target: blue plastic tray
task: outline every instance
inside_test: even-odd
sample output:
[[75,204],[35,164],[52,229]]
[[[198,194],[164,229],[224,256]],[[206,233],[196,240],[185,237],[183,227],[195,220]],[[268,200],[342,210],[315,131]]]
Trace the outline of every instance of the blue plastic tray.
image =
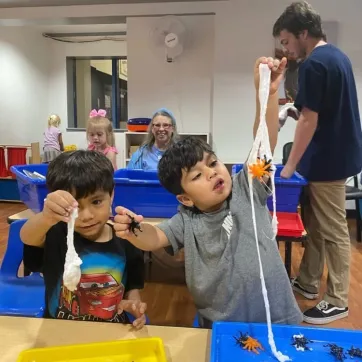
[[[280,173],[284,166],[282,165],[276,165],[277,169],[275,175],[276,203],[276,211],[281,212],[297,212],[299,201],[301,191],[303,186],[307,184],[306,180],[298,173],[296,171],[290,179],[284,179],[280,177]],[[238,172],[243,168],[243,164],[236,164],[232,166],[232,176]],[[269,198],[267,202],[269,210],[272,210],[272,198]]]
[[175,196],[162,187],[159,181],[157,171],[130,170],[128,169],[119,169],[114,173],[115,188],[113,206],[113,213],[116,206],[123,206],[135,213],[151,218],[170,218],[176,214],[179,204]]
[[45,180],[38,179],[34,179],[26,175],[23,171],[36,172],[46,177],[46,175],[48,168],[48,164],[32,164],[30,165],[11,166],[11,170],[16,176],[21,201],[27,205],[27,207],[36,213],[42,211],[45,199],[48,193]]
[[[336,361],[335,357],[329,354],[329,348],[324,345],[334,343],[343,348],[346,356],[345,361],[352,361],[347,352],[351,347],[362,349],[362,332],[346,330],[304,327],[300,326],[273,325],[273,332],[277,350],[286,355],[294,362],[300,361],[319,362]],[[226,322],[214,322],[212,331],[211,354],[210,362],[259,361],[277,361],[271,351],[268,341],[266,324],[253,324]],[[234,336],[238,336],[239,332],[246,333],[255,338],[260,342],[264,349],[257,354],[244,350],[237,345]],[[308,345],[313,351],[297,351],[295,347],[291,345],[293,335],[297,335],[302,334],[313,342]],[[354,361],[362,361],[362,359],[353,358]]]

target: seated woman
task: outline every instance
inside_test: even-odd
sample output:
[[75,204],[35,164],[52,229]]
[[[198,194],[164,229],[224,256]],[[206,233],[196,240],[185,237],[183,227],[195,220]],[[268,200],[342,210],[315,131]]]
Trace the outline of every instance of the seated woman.
[[130,169],[157,170],[159,161],[168,147],[178,140],[176,122],[172,112],[164,108],[162,108],[156,112],[153,116],[148,129],[148,133],[146,137],[146,140],[143,144],[132,156],[127,168]]

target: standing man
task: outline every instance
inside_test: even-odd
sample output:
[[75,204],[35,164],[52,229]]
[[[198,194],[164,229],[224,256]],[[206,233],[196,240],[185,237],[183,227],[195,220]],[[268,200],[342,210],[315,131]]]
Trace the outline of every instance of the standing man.
[[292,148],[288,161],[280,175],[285,178],[290,178],[299,162],[299,171],[309,182],[306,191],[308,202],[305,208],[305,225],[308,235],[298,277],[292,281],[293,289],[308,299],[317,299],[326,258],[328,268],[327,291],[322,301],[312,308],[304,312],[304,321],[313,324],[325,324],[348,316],[348,301],[350,254],[350,241],[345,209],[345,185],[346,179],[359,173],[362,168],[362,136],[356,88],[351,62],[347,56],[335,46],[326,43],[321,24],[321,18],[307,2],[299,1],[288,6],[273,26],[273,36],[279,38],[284,48],[293,56],[305,59],[299,68],[298,89],[295,106],[300,112]]

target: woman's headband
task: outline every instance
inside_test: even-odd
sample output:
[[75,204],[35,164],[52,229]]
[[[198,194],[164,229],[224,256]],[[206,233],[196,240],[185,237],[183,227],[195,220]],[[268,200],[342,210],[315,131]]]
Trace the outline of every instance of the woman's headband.
[[152,117],[152,119],[156,116],[161,113],[163,113],[167,114],[170,118],[172,122],[173,125],[176,125],[176,120],[172,112],[166,108],[161,108],[157,110]]

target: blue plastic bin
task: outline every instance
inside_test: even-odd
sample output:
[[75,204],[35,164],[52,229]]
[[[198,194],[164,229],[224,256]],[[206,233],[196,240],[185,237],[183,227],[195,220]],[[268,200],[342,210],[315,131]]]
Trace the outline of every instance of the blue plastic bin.
[[[299,201],[301,191],[303,186],[307,184],[306,180],[298,173],[296,171],[293,176],[289,179],[284,179],[280,177],[280,173],[284,166],[282,165],[276,165],[277,168],[275,176],[276,203],[276,211],[281,212],[297,212]],[[232,175],[234,175],[238,172],[243,168],[243,164],[236,164],[232,166]],[[269,198],[267,203],[270,210],[273,208],[272,202],[272,198]]]
[[128,169],[119,169],[114,173],[115,188],[113,206],[113,212],[115,212],[115,206],[122,206],[137,214],[143,215],[144,217],[155,218],[170,218],[176,214],[179,204],[175,196],[162,187],[159,181],[157,171],[130,170]]
[[16,179],[8,178],[0,178],[0,200],[13,201],[20,201],[20,197]]
[[[343,348],[346,356],[345,361],[358,361],[358,358],[351,359],[348,355],[348,350],[352,347],[362,349],[362,332],[349,330],[314,328],[310,327],[283,325],[273,325],[273,332],[277,350],[286,355],[294,362],[302,361],[315,362],[338,361],[335,357],[329,353],[329,348],[325,346],[330,343],[334,343]],[[217,322],[213,324],[212,332],[211,351],[210,362],[254,361],[273,362],[277,361],[271,351],[268,341],[267,325],[263,324],[251,324],[227,322]],[[247,333],[252,337],[257,339],[262,346],[264,350],[260,350],[258,354],[253,353],[246,350],[236,344],[234,336],[238,337],[241,333]],[[297,351],[295,347],[291,345],[293,336],[301,334],[313,342],[307,345],[313,350],[309,351]]]
[[30,165],[11,166],[11,170],[16,176],[19,191],[20,199],[27,207],[36,213],[42,211],[45,199],[48,193],[45,180],[35,179],[27,176],[23,171],[25,170],[29,172],[36,172],[46,177],[48,166],[47,164],[32,164]]

